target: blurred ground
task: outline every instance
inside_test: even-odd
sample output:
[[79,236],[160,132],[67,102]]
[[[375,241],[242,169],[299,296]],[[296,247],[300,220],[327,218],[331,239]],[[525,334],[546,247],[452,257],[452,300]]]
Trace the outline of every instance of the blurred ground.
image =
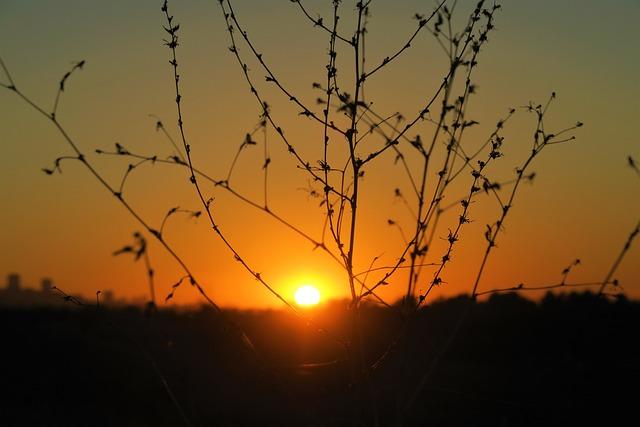
[[[121,309],[66,308],[22,310],[3,308],[0,314],[2,328],[0,422],[4,426],[73,426],[77,425],[164,426],[186,425],[162,384],[161,372],[191,426],[291,425],[296,426],[372,425],[371,392],[381,425],[395,425],[399,411],[424,372],[438,356],[467,302],[463,297],[434,303],[420,313],[408,336],[370,377],[370,385],[352,383],[343,347],[287,313],[277,311],[227,312],[226,316],[248,333],[256,350],[254,354],[213,310],[205,309],[185,312],[163,311],[148,316],[137,308]],[[607,303],[587,293],[547,297],[537,304],[513,295],[496,296],[475,306],[414,405],[406,412],[402,425],[491,426],[575,425],[598,422],[614,425],[638,414],[634,402],[640,374],[640,351],[636,332],[640,321],[640,304],[623,299]],[[396,335],[403,322],[394,310],[366,307],[361,317],[365,359],[374,361]],[[312,313],[317,322],[337,335],[349,336],[350,323],[342,303],[334,303]]]

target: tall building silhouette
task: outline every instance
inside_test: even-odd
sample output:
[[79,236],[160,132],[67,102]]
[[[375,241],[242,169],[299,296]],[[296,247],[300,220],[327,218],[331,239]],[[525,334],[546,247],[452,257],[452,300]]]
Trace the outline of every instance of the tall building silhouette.
[[19,274],[13,273],[12,273],[8,275],[7,286],[7,290],[10,291],[19,291],[20,289],[20,284],[21,282]]
[[47,294],[51,292],[53,287],[53,283],[52,279],[48,278],[43,278],[41,282],[41,292],[46,293],[48,293]]
[[[33,307],[62,306],[71,307],[74,305],[64,298],[65,293],[53,290],[55,287],[52,279],[47,277],[41,279],[39,288],[23,284],[20,274],[10,272],[7,276],[6,284],[3,288],[0,284],[0,307]],[[100,300],[104,305],[112,307],[122,306],[128,303],[125,300],[117,298],[112,290],[102,290]],[[70,295],[77,300],[82,300],[81,296]]]
[[64,304],[61,298],[57,297],[53,291],[53,281],[49,278],[44,278],[41,280],[40,289],[33,289],[23,285],[20,275],[15,273],[11,273],[7,275],[6,287],[0,289],[0,306],[5,307],[31,307],[54,306],[59,306]]

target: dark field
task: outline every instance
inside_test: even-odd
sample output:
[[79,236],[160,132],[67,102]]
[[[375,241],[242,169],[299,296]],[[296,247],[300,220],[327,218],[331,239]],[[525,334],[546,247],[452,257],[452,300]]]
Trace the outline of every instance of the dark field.
[[[370,387],[361,382],[353,386],[343,347],[284,312],[228,312],[228,316],[250,336],[256,349],[254,353],[209,309],[186,312],[162,311],[150,316],[137,309],[97,310],[92,308],[19,310],[3,308],[0,314],[2,329],[2,394],[0,400],[0,425],[55,426],[177,426],[186,424],[163,385],[163,376],[190,424],[196,426],[274,425],[297,426],[372,425],[371,393],[381,425],[396,425],[398,414],[423,373],[439,354],[467,302],[461,298],[436,303],[421,312],[415,326],[370,378]],[[447,352],[442,357],[412,408],[404,412],[403,425],[468,426],[627,425],[636,423],[640,369],[638,338],[640,304],[623,299],[607,303],[588,294],[573,294],[560,297],[546,297],[539,305],[512,295],[495,296],[487,302],[476,304]],[[372,361],[383,352],[401,324],[397,312],[369,307],[362,311],[365,358]],[[319,323],[340,335],[349,336],[350,324],[344,315],[344,307],[338,303],[319,309],[315,316]]]

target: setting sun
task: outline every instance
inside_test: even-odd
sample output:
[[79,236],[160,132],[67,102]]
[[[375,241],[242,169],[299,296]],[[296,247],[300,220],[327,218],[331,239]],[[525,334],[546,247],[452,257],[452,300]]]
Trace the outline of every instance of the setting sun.
[[299,287],[295,293],[294,297],[298,305],[309,306],[318,304],[320,300],[320,294],[317,288],[311,285],[305,285],[300,287]]

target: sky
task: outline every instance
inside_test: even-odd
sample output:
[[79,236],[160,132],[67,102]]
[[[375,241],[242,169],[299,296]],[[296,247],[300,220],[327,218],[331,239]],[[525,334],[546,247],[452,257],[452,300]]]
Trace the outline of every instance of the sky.
[[[583,121],[574,141],[549,147],[533,163],[534,183],[522,186],[480,284],[481,291],[524,283],[531,286],[558,283],[563,269],[577,257],[583,262],[570,276],[573,283],[602,280],[640,216],[640,180],[627,165],[627,155],[640,160],[636,123],[640,107],[640,63],[634,31],[640,12],[638,1],[548,0],[503,2],[487,45],[483,47],[473,81],[478,89],[469,106],[469,117],[481,123],[466,135],[471,146],[486,137],[511,106],[519,111],[506,127],[504,155],[490,174],[497,179],[510,179],[529,153],[534,122],[520,107],[532,101],[540,103],[557,93],[548,115],[547,127],[559,130]],[[95,149],[112,150],[116,141],[132,152],[165,158],[174,154],[171,145],[155,128],[156,116],[162,118],[168,132],[178,141],[172,74],[160,1],[85,1],[3,0],[0,4],[0,54],[19,89],[50,111],[61,76],[81,59],[87,64],[67,81],[56,117],[107,181],[118,187],[129,160],[94,154]],[[149,295],[143,264],[126,255],[112,256],[113,252],[132,242],[132,234],[143,229],[78,162],[62,162],[62,172],[47,176],[41,168],[50,168],[57,157],[72,153],[53,125],[8,90],[0,90],[0,200],[0,274],[19,273],[30,287],[48,276],[65,291],[91,296],[98,290],[113,289],[118,297],[145,299]],[[170,8],[180,26],[179,57],[185,127],[196,166],[219,180],[225,178],[239,145],[260,120],[260,110],[229,47],[230,42],[217,1],[171,1]],[[300,284],[315,284],[326,299],[348,297],[349,291],[344,270],[321,250],[265,214],[216,187],[203,185],[218,224],[245,261],[289,301]],[[325,81],[329,35],[311,25],[294,3],[287,1],[233,0],[237,17],[273,71],[292,93],[319,111],[312,83]],[[206,218],[178,214],[168,220],[163,235],[219,305],[239,307],[279,307],[283,305],[246,271],[211,229]],[[392,156],[383,156],[363,176],[354,270],[392,265],[402,247],[402,237],[388,219],[408,228],[410,213],[394,195],[396,187],[407,195],[411,189]],[[398,112],[413,118],[446,74],[446,58],[432,36],[423,31],[405,53],[367,81],[366,96],[383,116]],[[323,191],[293,161],[271,127],[266,135],[269,158],[268,207],[318,240],[323,233],[323,210],[308,189]],[[158,227],[169,208],[202,209],[184,169],[176,165],[144,164],[129,176],[123,195],[148,223]],[[366,63],[369,68],[402,47],[417,26],[414,13],[429,14],[436,2],[373,0],[366,42]],[[484,228],[500,214],[492,198],[480,196],[470,211],[471,223],[464,227],[434,298],[470,291],[484,248]],[[322,128],[305,117],[270,83],[244,43],[237,43],[259,90],[288,137],[313,164],[322,157]],[[237,162],[230,184],[246,197],[263,205],[264,135],[259,131]],[[184,273],[160,244],[151,241],[149,248],[160,303]],[[615,275],[628,296],[640,298],[640,246],[636,242]],[[441,258],[448,229],[454,227],[457,213],[444,217],[428,262]],[[355,2],[342,1],[340,27],[344,34],[353,34]],[[403,294],[407,277],[400,274],[380,291],[391,302]],[[303,1],[310,13],[330,23],[330,1]],[[195,290],[183,284],[168,305],[203,301]],[[348,88],[352,63],[345,48],[338,51],[339,74]],[[475,2],[459,1],[455,12],[461,16],[470,13]],[[469,183],[451,186],[451,202],[463,195]],[[427,269],[417,290],[424,291],[432,274]],[[428,123],[415,130],[428,136]]]

